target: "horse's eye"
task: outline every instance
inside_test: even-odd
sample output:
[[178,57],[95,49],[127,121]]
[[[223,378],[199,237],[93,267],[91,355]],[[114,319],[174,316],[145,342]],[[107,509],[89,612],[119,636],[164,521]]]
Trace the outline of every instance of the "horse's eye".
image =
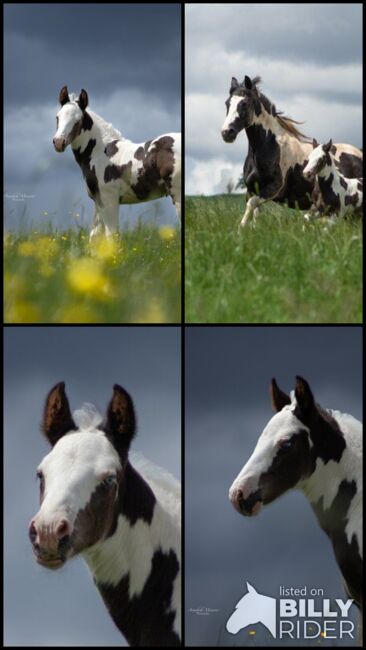
[[103,485],[107,487],[111,487],[115,485],[116,481],[116,477],[111,475],[111,476],[106,477],[103,481]]
[[287,439],[289,440],[285,440],[280,443],[280,448],[284,450],[289,450],[293,445],[293,439]]

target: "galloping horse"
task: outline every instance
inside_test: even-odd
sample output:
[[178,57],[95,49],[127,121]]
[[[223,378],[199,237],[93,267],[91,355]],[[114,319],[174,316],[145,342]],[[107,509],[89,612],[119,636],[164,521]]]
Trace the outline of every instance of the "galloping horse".
[[70,558],[80,553],[89,566],[96,584],[113,620],[131,646],[180,646],[181,547],[180,518],[180,487],[178,482],[162,469],[145,462],[139,472],[129,462],[129,446],[135,434],[135,412],[131,397],[121,386],[116,384],[104,420],[92,405],[86,404],[72,415],[64,386],[62,382],[52,388],[46,399],[42,429],[53,450],[38,465],[37,475],[40,481],[40,509],[30,523],[29,534],[37,562],[50,569],[59,569]]
[[[239,132],[245,128],[249,144],[248,153],[244,165],[244,179],[250,196],[240,225],[244,227],[253,213],[257,216],[259,206],[269,200],[287,203],[289,207],[310,208],[317,194],[314,180],[304,179],[303,171],[312,150],[312,141],[299,131],[295,121],[279,112],[274,105],[259,89],[260,77],[250,78],[247,75],[241,84],[233,76],[226,105],[227,115],[222,127],[222,136],[225,142],[230,143],[234,142]],[[346,144],[334,144],[334,157],[341,173],[347,178],[356,178],[362,176],[362,152],[354,146]],[[315,188],[315,197],[311,196]]]
[[168,133],[143,143],[136,144],[122,137],[121,133],[93,112],[87,109],[88,97],[86,90],[81,90],[78,100],[73,93],[70,97],[66,86],[61,89],[59,99],[61,107],[57,115],[57,130],[53,140],[55,150],[62,153],[70,143],[77,162],[81,168],[87,187],[88,193],[95,203],[95,211],[93,227],[90,237],[102,232],[109,235],[118,229],[119,205],[143,202],[165,196],[171,196],[180,218],[181,198],[181,137],[179,133]]
[[360,608],[362,603],[362,424],[350,415],[331,410],[325,410],[316,404],[308,383],[302,377],[297,377],[295,390],[291,397],[281,391],[273,378],[271,386],[272,405],[277,412],[268,423],[258,441],[252,455],[246,463],[231,486],[229,496],[234,507],[241,515],[252,516],[258,514],[262,506],[270,503],[291,488],[299,488],[307,496],[321,526],[331,540],[337,562],[343,577],[348,595]]

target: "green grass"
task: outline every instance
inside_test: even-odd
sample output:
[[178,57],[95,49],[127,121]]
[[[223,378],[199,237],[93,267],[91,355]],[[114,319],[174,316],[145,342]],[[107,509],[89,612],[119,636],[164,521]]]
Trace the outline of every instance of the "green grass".
[[140,225],[134,229],[114,236],[111,240],[102,239],[91,246],[89,242],[89,234],[85,229],[63,231],[49,230],[47,234],[35,231],[28,233],[6,233],[4,246],[5,323],[175,323],[180,321],[181,291],[180,231],[167,226],[160,227]]
[[301,213],[271,202],[262,207],[255,226],[249,225],[238,234],[238,228],[244,208],[244,197],[236,195],[222,195],[210,197],[186,197],[185,236],[185,279],[186,323],[362,323],[362,226],[359,220],[340,220],[332,227],[323,219],[306,223]]

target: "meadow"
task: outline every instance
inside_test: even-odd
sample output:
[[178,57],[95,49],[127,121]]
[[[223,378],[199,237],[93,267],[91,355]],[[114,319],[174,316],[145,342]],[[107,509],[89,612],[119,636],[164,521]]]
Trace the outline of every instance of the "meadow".
[[178,323],[181,318],[181,231],[169,226],[141,225],[115,236],[110,239],[103,238],[89,245],[89,231],[83,228],[59,231],[49,227],[47,231],[7,232],[4,238],[4,322],[9,323]]
[[250,225],[238,233],[238,228],[245,205],[244,196],[230,194],[208,197],[186,197],[185,209],[185,321],[192,323],[362,323],[362,224],[358,219],[340,220],[331,226],[325,219],[305,223],[302,213],[271,202],[262,207],[255,226]]

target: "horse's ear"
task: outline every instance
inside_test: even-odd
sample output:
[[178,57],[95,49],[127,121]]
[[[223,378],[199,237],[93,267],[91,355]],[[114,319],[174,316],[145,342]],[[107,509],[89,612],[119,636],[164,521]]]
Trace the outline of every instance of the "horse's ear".
[[83,89],[82,89],[79,96],[78,103],[81,110],[84,111],[88,105],[88,96],[87,92]]
[[254,587],[248,582],[246,582],[248,593],[256,593],[256,591]]
[[315,403],[313,395],[309,385],[306,380],[299,376],[296,376],[295,395],[298,407],[300,411],[300,415],[306,419],[310,416],[315,408]]
[[332,144],[332,139],[330,139],[329,142],[323,145],[323,149],[325,153],[329,153],[329,152],[331,148],[333,143]]
[[234,77],[232,77],[231,82],[231,84],[229,92],[231,94],[238,88],[239,84],[238,80]]
[[68,92],[67,86],[65,86],[61,88],[59,96],[59,101],[61,105],[62,106],[70,101],[69,97]]
[[136,420],[134,408],[132,400],[130,396],[124,388],[117,384],[113,388],[114,392],[112,398],[108,405],[105,419],[101,427],[111,439],[115,447],[121,455],[126,455],[132,439],[134,437],[136,428]]
[[284,406],[290,404],[291,400],[289,396],[282,391],[280,389],[277,384],[275,379],[273,378],[271,382],[270,389],[270,395],[273,409],[277,412],[281,411]]
[[77,428],[72,417],[68,399],[65,392],[65,382],[60,382],[53,387],[48,394],[46,400],[41,428],[46,437],[52,446],[64,435],[70,431]]
[[244,80],[244,84],[246,89],[251,90],[252,88],[252,83],[251,79],[247,76],[245,76]]
[[315,138],[314,137],[312,143],[313,149],[314,149],[319,146],[319,144]]

